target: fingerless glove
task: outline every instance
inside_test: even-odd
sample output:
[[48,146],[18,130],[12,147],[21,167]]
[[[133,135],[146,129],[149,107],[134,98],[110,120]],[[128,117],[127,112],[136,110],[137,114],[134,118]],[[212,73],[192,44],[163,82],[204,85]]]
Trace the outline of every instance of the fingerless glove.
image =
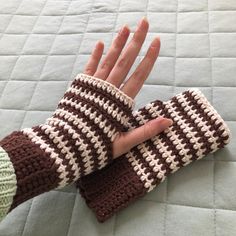
[[132,113],[133,100],[111,84],[100,79],[83,74],[79,74],[65,93],[52,116],[43,124],[13,132],[0,141],[0,220],[11,210],[21,203],[44,192],[57,188],[61,188],[96,170],[102,168],[112,160],[112,143],[118,132],[124,131],[128,130],[127,123]]
[[230,136],[230,132],[226,124],[217,112],[202,93],[197,89],[191,89],[173,97],[170,101],[164,102],[157,100],[147,105],[143,108],[133,113],[133,117],[129,122],[130,128],[134,128],[144,124],[151,119],[161,116],[173,119],[173,125],[157,136],[135,147],[129,152],[116,160],[102,170],[81,178],[77,183],[81,193],[85,199],[89,207],[93,209],[99,221],[103,222],[119,210],[126,207],[133,201],[151,191],[163,181],[170,174],[194,161],[198,160],[210,153],[222,148],[229,142]]

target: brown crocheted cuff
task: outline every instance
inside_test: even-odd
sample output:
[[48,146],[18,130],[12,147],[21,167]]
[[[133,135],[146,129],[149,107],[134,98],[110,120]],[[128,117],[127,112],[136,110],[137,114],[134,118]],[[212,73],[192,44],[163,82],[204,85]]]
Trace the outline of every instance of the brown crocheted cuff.
[[17,206],[23,202],[40,194],[55,188],[58,186],[60,179],[58,170],[59,166],[50,156],[48,153],[43,151],[38,145],[33,143],[28,137],[24,135],[22,131],[14,131],[9,135],[4,138],[0,141],[0,145],[7,153],[13,166],[16,177],[17,183],[16,193],[13,198],[13,201],[10,208],[9,212]]
[[[137,127],[156,117],[162,116],[170,118],[174,121],[173,125],[157,136],[135,147],[123,157],[121,157],[122,160],[110,165],[103,170],[96,172],[91,176],[90,175],[85,178],[81,178],[77,185],[80,189],[89,207],[94,210],[98,220],[102,222],[111,216],[116,212],[144,194],[145,192],[149,192],[165,179],[167,175],[176,171],[181,167],[185,166],[194,161],[225,146],[229,142],[230,132],[226,124],[217,112],[198,89],[191,89],[175,96],[167,102],[155,101],[145,106],[145,107],[134,113],[134,117],[131,121],[130,127],[133,128]],[[122,169],[126,169],[124,174],[128,173],[129,179],[116,174]],[[99,179],[99,183],[105,183],[105,185],[101,184],[95,184],[95,179]],[[135,184],[132,180],[135,179]],[[138,186],[138,189],[133,186]],[[127,185],[129,190],[126,189]]]

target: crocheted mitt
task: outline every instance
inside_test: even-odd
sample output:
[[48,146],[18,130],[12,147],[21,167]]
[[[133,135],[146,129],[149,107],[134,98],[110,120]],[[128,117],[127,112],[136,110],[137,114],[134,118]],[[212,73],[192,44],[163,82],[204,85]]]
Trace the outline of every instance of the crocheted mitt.
[[173,173],[181,167],[185,166],[193,161],[198,160],[210,153],[214,153],[217,149],[222,148],[229,142],[230,132],[226,124],[217,112],[198,89],[191,89],[175,96],[171,100],[164,102],[158,100],[150,103],[141,109],[133,113],[133,118],[130,122],[130,128],[138,127],[148,121],[161,115],[170,118],[174,121],[173,125],[157,136],[135,147],[131,151],[114,161],[102,170],[81,178],[77,183],[81,193],[88,205],[95,213],[99,221],[103,222],[119,210],[127,206],[133,201],[154,189],[159,184],[165,179],[168,174]]
[[13,132],[0,141],[0,219],[19,204],[31,198],[49,190],[62,187],[73,182],[97,169],[101,169],[112,160],[112,143],[118,132],[127,131],[127,123],[129,118],[132,114],[132,109],[134,105],[133,100],[111,84],[100,79],[83,74],[79,74],[65,93],[52,116],[43,124]]

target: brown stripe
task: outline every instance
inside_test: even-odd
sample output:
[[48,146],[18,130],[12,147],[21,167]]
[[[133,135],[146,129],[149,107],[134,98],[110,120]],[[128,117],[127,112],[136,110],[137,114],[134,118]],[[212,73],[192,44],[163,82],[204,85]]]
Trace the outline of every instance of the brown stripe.
[[[154,171],[153,173],[152,167],[150,167],[148,162],[143,157],[139,150],[136,145],[136,147],[133,148],[129,151],[131,152],[133,151],[137,161],[140,163],[141,163],[141,168],[144,169],[146,174],[148,174],[148,178],[150,181],[151,177],[153,180],[152,185],[157,184],[161,181],[157,178],[157,175]],[[150,150],[151,154],[155,155],[156,158],[154,159],[158,160],[159,163],[163,164],[162,171],[165,167],[165,171],[170,172],[169,166],[164,162],[159,150],[156,149],[152,141],[150,139],[146,141],[145,140],[145,144],[150,147]],[[140,125],[135,116],[135,118],[131,120],[132,124],[135,127],[139,127]],[[139,109],[139,111],[143,116],[147,115],[150,116],[149,112],[148,114],[145,108],[141,108],[143,109]],[[158,110],[161,110],[162,108],[162,102],[160,101],[158,101]]]
[[[78,160],[79,159],[75,157],[79,157],[81,153],[76,149],[75,142],[70,133],[65,129],[61,127],[57,124],[50,125],[54,130],[55,132],[59,131],[58,136],[60,136],[62,137],[62,141],[65,142],[67,141],[67,145],[64,146],[67,147],[73,155],[75,162],[77,165],[77,169],[79,165]],[[66,159],[65,156],[68,153],[64,154],[62,153],[62,149],[64,148],[59,148],[57,147],[58,143],[56,144],[55,145],[51,139],[50,138],[51,142],[49,142],[53,145],[52,147],[56,150],[57,148],[57,153],[61,155],[58,155],[63,158],[62,164],[66,166],[66,171],[70,172],[69,173],[66,177],[70,178],[69,179],[70,184],[71,183],[74,181],[75,177],[75,171],[71,168],[73,168],[73,165],[69,164],[69,160]],[[41,134],[41,131],[44,132],[45,136],[43,137],[48,137],[48,136],[41,128],[39,131]]]
[[[203,108],[201,108],[201,104],[198,104],[196,100],[189,91],[183,93],[184,95],[184,96],[189,103],[190,104],[192,105],[194,110],[197,112],[204,122],[206,122],[206,125],[209,126],[209,130],[212,132],[213,131],[215,131],[214,123],[211,119],[205,112]],[[211,145],[212,144],[208,141],[208,145],[206,147],[206,151],[202,154],[205,155],[206,155],[212,151]],[[216,137],[216,142],[220,141],[220,139],[217,135],[216,133],[212,134],[215,139]],[[205,141],[206,139],[208,140],[208,138],[203,137],[198,134],[199,137]]]
[[15,131],[0,141],[0,144],[8,154],[15,170],[17,181],[17,190],[15,195],[9,212],[17,206],[27,200],[42,193],[49,191],[57,187],[60,181],[58,171],[57,173],[58,166],[53,159],[50,158],[49,154],[43,151],[39,146],[39,145],[32,142],[30,140],[22,131]]
[[[36,132],[38,136],[53,149],[54,149],[54,152],[58,154],[59,158],[62,159],[62,163],[65,167],[66,165],[66,171],[68,172],[66,176],[66,177],[70,179],[66,182],[69,183],[71,183],[74,177],[74,171],[72,169],[72,165],[69,164],[69,160],[66,159],[64,154],[62,152],[62,148],[59,148],[57,147],[58,143],[56,145],[49,137],[49,135],[45,134],[45,132],[41,127],[37,126],[36,126],[32,128],[34,132]],[[57,131],[61,131],[61,128],[60,130]]]
[[115,108],[119,108],[120,110],[124,111],[127,116],[129,116],[131,111],[131,108],[129,108],[129,105],[122,102],[113,95],[106,90],[105,92],[102,88],[98,88],[96,84],[96,86],[92,85],[89,85],[88,83],[80,81],[81,80],[74,80],[71,85],[73,87],[78,89],[81,88],[84,90],[82,91],[88,90],[85,92],[91,91],[95,94],[100,97],[102,97],[108,101],[113,102],[111,103],[115,105]]
[[[86,122],[91,129],[95,134],[100,142],[105,146],[107,154],[107,158],[105,161],[107,164],[113,160],[113,153],[111,149],[112,145],[110,138],[109,138],[103,133],[103,129],[98,126],[98,125],[94,123],[94,120],[92,120],[88,119],[84,113],[77,113],[77,111],[71,106],[61,104],[60,107],[61,108],[80,118]],[[98,155],[97,150],[94,146],[86,136],[86,134],[83,134],[81,130],[75,125],[64,117],[65,116],[61,117],[58,115],[54,114],[53,117],[57,117],[69,123],[82,137],[85,143],[89,145],[89,149],[91,150],[91,154],[94,158],[94,170],[97,170],[99,167],[99,160],[97,159]],[[84,173],[84,167],[83,170],[83,175]],[[81,161],[80,164],[82,164]],[[105,152],[104,148],[103,149]]]
[[[173,131],[175,131],[177,135],[181,140],[182,143],[184,143],[184,148],[189,149],[189,151],[187,151],[187,155],[192,155],[192,159],[198,155],[196,155],[197,151],[193,148],[193,144],[190,141],[190,140],[183,131],[177,123],[177,122],[173,120],[174,124],[173,125]],[[173,148],[175,149],[173,153],[177,156],[176,157],[175,161],[178,161],[179,163],[178,167],[183,167],[186,163],[182,160],[184,156],[179,153],[179,151],[169,138],[167,135],[162,135],[164,136],[164,140],[168,143],[169,148]],[[188,119],[185,119],[185,123],[189,124],[191,128],[191,120],[189,116],[184,112],[180,109],[179,103],[177,103],[175,107],[173,103],[173,106],[178,114],[179,113],[180,118],[181,116]],[[167,107],[165,107],[164,110],[163,115],[167,117],[172,119]],[[170,100],[173,101],[173,98]]]
[[[65,134],[66,130],[58,125],[55,125],[54,123],[53,127],[55,127],[55,131],[59,131],[59,136],[62,136],[62,140],[63,142],[67,141],[68,142],[67,145],[64,146],[67,147],[73,155],[75,162],[77,165],[77,169],[78,167],[78,161],[76,160],[80,159],[75,157],[80,153],[76,152],[75,145],[75,143],[73,139],[72,140],[72,135],[67,132]],[[75,176],[75,171],[71,168],[73,168],[73,165],[68,163],[71,161],[69,160],[67,160],[64,155],[64,158],[62,162],[63,165],[66,165],[66,171],[70,172],[69,173],[67,176],[69,179],[69,183],[70,183],[74,182]],[[63,148],[60,149],[60,153],[62,153],[62,150]],[[56,147],[56,144],[55,145]]]
[[[145,159],[140,152],[136,146],[133,150],[135,156],[139,163],[142,163],[141,166],[142,169],[144,169],[144,173],[149,177],[146,177],[150,180],[152,180],[152,185],[155,185],[160,183],[162,181],[157,177],[157,173],[154,172],[152,167],[150,167],[148,162]],[[170,170],[168,166],[165,162],[163,162],[160,152],[156,149],[150,148],[151,149],[150,152],[151,154],[155,155],[155,159],[158,160],[158,163],[163,165],[161,169],[166,171],[167,172]],[[147,146],[151,147],[154,144],[149,140],[144,143],[147,143]],[[149,189],[145,188],[145,192],[146,191]]]
[[217,126],[215,123],[217,119],[213,120],[215,121],[211,120],[211,119],[204,110],[205,109],[201,108],[201,104],[199,105],[196,100],[193,96],[189,91],[187,91],[183,93],[185,97],[189,101],[196,106],[198,110],[201,111],[201,117],[203,117],[206,122],[207,120],[207,125],[211,126],[210,127],[210,131],[214,131],[213,137],[218,138],[216,141],[220,144],[218,144],[218,148],[221,147],[225,146],[225,145],[224,141],[228,139],[230,137],[228,136],[224,137],[222,135],[224,131],[220,131],[219,128],[222,124],[222,122],[220,122]]
[[[76,161],[75,161],[78,165],[78,166],[80,169],[80,174],[82,177],[85,173],[85,167],[83,162],[82,161],[82,152],[77,148],[76,147],[78,146],[75,146],[76,141],[73,141],[74,145],[69,146],[73,149],[70,150],[73,150],[74,154],[74,157],[76,157]],[[65,121],[65,119],[64,119],[58,115],[53,114],[55,115],[53,115],[54,118],[58,118]],[[88,140],[82,140],[85,142]],[[80,129],[79,132],[81,132]],[[72,143],[70,142],[69,142],[70,144]],[[72,140],[72,135],[71,138]]]
[[[53,117],[57,118],[64,121],[73,128],[76,132],[76,133],[80,135],[83,142],[84,143],[88,145],[88,148],[90,152],[90,155],[94,158],[91,160],[93,163],[92,171],[97,170],[99,166],[97,157],[98,155],[97,150],[94,146],[86,136],[86,134],[82,133],[82,131],[77,127],[79,126],[74,125],[72,121],[70,121],[63,116],[64,117],[60,117],[60,116],[55,114]],[[80,167],[81,171],[81,176],[85,175],[85,168],[84,164],[82,160],[82,151],[80,151],[76,145],[76,140],[71,137],[74,135],[70,135],[70,137],[67,136],[68,144],[69,142],[69,147],[73,148],[73,150],[75,154],[74,156],[78,158],[76,158],[76,162]],[[93,131],[92,127],[91,130]],[[69,135],[68,131],[67,132]]]
[[[152,177],[153,180],[152,185],[155,185],[160,183],[161,181],[157,176],[157,175],[149,165],[149,164],[145,159],[140,152],[137,147],[135,147],[129,151],[133,151],[135,156],[139,163],[142,163],[141,166],[144,170],[145,167],[145,173],[148,174],[148,178],[150,181]],[[168,164],[165,162],[164,158],[162,158],[161,154],[158,149],[157,150],[153,142],[152,142],[150,138],[149,140],[145,141],[145,145],[149,147],[150,147],[150,153],[153,155],[155,155],[155,159],[159,161],[157,162],[160,163],[164,166],[162,166],[162,170],[166,170],[166,175],[171,172],[171,169],[170,169]],[[150,116],[152,115],[144,108],[140,109],[139,110],[139,111],[143,117],[150,119],[149,120],[154,118]],[[164,103],[160,101],[156,101],[156,105],[158,105],[157,109],[156,111],[160,112],[164,108],[163,104]],[[135,127],[139,127],[140,125],[136,118],[135,120],[132,120],[132,122]],[[165,137],[161,134],[159,135],[160,139],[163,139]]]
[[[113,156],[112,145],[110,138],[106,137],[108,136],[104,134],[103,129],[98,126],[98,125],[94,123],[94,120],[92,120],[88,119],[84,113],[78,113],[76,109],[72,106],[63,104],[60,104],[59,107],[67,111],[81,119],[88,123],[88,124],[95,133],[98,138],[99,141],[103,142],[106,148],[107,154],[107,160],[104,162],[108,164],[109,163],[113,160]],[[81,135],[83,135],[84,139],[88,144],[88,139],[81,131]],[[94,147],[92,144],[91,149],[91,150],[95,148]],[[55,117],[55,115],[52,116]],[[94,155],[97,156],[97,155],[98,154]]]
[[[175,95],[171,100],[172,102],[172,106],[176,108],[176,112],[180,114],[179,115],[185,118],[185,123],[192,127],[192,131],[198,133],[194,136],[198,138],[200,138],[198,142],[202,143],[201,144],[201,148],[206,148],[206,152],[210,152],[212,150],[210,149],[209,151],[209,144],[208,139],[204,136],[205,132],[201,131],[201,129],[197,126],[193,120],[190,115],[187,114],[187,113],[181,105],[179,101],[177,99]],[[193,155],[192,159],[191,159],[192,161],[197,159],[199,157],[196,155],[198,151],[193,148],[193,145],[186,136],[186,135],[178,126],[179,130],[180,137],[184,139],[185,147],[186,149],[186,147],[191,150],[187,153]],[[195,108],[190,108],[193,109]]]
[[[147,175],[149,180],[152,180],[152,185],[156,185],[160,183],[161,181],[162,180],[157,177],[157,173],[154,172],[152,167],[149,166],[149,162],[147,162],[140,152],[137,147],[135,147],[130,151],[133,151],[135,156],[139,163],[142,163],[141,166],[144,170]],[[145,145],[149,147],[150,153],[155,156],[155,160],[157,160],[159,164],[163,164],[162,169],[166,171],[165,175],[168,175],[172,170],[173,169],[169,168],[169,164],[165,162],[164,158],[162,158],[161,154],[158,149],[157,150],[153,142],[152,142],[150,138],[149,140],[145,141]],[[139,110],[142,116],[149,119],[149,120],[152,119],[151,114],[144,108],[143,108]],[[158,106],[157,111],[161,111],[163,108],[163,103],[160,101],[158,101]],[[132,121],[135,126],[135,127],[140,126],[137,120],[133,121]],[[165,135],[161,134],[159,135],[160,139],[165,139]],[[173,150],[172,153],[173,153],[177,150]]]
[[[170,140],[164,132],[163,132],[159,134],[159,139],[163,142],[165,146],[167,146],[168,151],[171,151],[171,155],[176,156],[174,160],[180,162],[176,165],[179,167],[183,165],[183,164],[181,156],[175,146]],[[160,157],[161,163],[165,166],[166,170],[165,176],[166,176],[173,171],[172,170],[170,167],[171,163],[169,163],[165,160],[169,157],[163,158],[161,154],[154,143],[150,140],[149,146],[150,145],[152,150],[156,150],[160,153]],[[167,112],[167,108],[163,105],[165,104],[161,104],[161,108],[160,113],[161,116],[165,116],[167,118],[171,118],[169,113]],[[173,130],[175,130],[178,136],[179,135],[182,139],[182,136],[180,132],[179,131],[177,124],[174,122],[172,126],[173,128]],[[147,119],[153,119],[151,116],[151,115],[148,110],[144,109],[143,111],[143,115],[146,116]]]
[[[108,122],[110,122],[106,124],[109,125],[107,126],[112,125],[112,127],[116,128],[116,131],[124,131],[126,130],[123,124],[122,124],[115,119],[117,118],[113,118],[112,115],[108,114],[105,110],[96,103],[87,99],[84,98],[79,95],[76,95],[70,92],[67,92],[65,96],[67,97],[64,97],[72,100],[72,101],[77,103],[81,102],[84,105],[88,106],[91,110],[91,112],[93,112],[97,111],[97,114],[102,115],[104,121]],[[77,112],[82,113],[81,111],[77,110]],[[59,105],[60,107],[60,104],[66,104],[64,103],[60,103]],[[110,107],[113,104],[109,104]],[[89,119],[88,116],[87,119]],[[66,105],[68,105],[67,103]]]
[[[207,152],[208,150],[208,140],[205,139],[205,132],[201,131],[201,130],[193,120],[191,117],[191,115],[188,115],[184,109],[180,104],[176,97],[173,97],[172,102],[173,100],[173,105],[176,109],[177,113],[178,112],[183,116],[181,117],[185,117],[185,124],[188,124],[189,127],[193,129],[190,130],[193,132],[197,132],[194,136],[197,138],[201,138],[197,141],[200,143],[202,149],[206,148]],[[187,135],[183,133],[185,132],[182,132],[185,137],[186,137],[184,141],[185,143],[185,147],[186,147],[191,150],[187,153],[192,155],[191,161],[192,159],[192,161],[197,159],[198,158],[197,151],[199,150],[195,150],[193,146],[194,146],[195,142],[193,145],[190,141],[191,137],[189,140],[186,136]],[[195,109],[193,108],[192,108],[190,109]],[[183,129],[179,130],[182,131],[182,130]]]
[[[82,152],[77,148],[76,141],[73,137],[72,138],[73,134],[70,134],[67,129],[65,129],[59,126],[59,124],[56,124],[55,126],[54,122],[51,126],[56,127],[58,131],[59,129],[61,130],[60,134],[63,136],[63,140],[68,142],[66,146],[68,149],[69,147],[70,152],[74,154],[74,156],[73,154],[75,162],[77,165],[77,167],[80,167],[80,163],[81,164],[79,160],[81,159]],[[65,121],[66,121],[70,126],[72,122],[70,122],[64,119],[58,115],[54,115],[53,117]],[[74,130],[78,131],[77,129]],[[84,165],[83,166],[84,168]]]
[[[176,157],[174,160],[179,162],[178,167],[184,166],[185,162],[181,160],[184,157],[180,155],[178,150],[176,149],[174,144],[172,142],[167,136],[166,134],[162,133],[158,137],[167,145],[169,150],[172,149],[171,154]],[[193,145],[186,136],[184,132],[182,132],[182,129],[178,126],[176,122],[175,121],[172,128],[181,139],[184,140],[185,145],[186,146],[184,147],[189,149],[188,154],[190,154],[194,157],[191,159],[197,159],[197,154],[196,156],[197,150],[193,149]],[[195,126],[193,131],[197,131],[195,129],[201,133],[202,136],[203,132],[201,130],[197,128],[195,124],[190,117],[186,113],[179,103],[177,99],[175,97],[171,99],[173,100],[173,107],[177,108],[176,109],[176,111],[180,116],[187,117],[188,118],[185,123],[187,123],[191,126]],[[166,169],[166,177],[172,170],[170,167],[171,163],[166,163],[166,159],[162,158],[161,154],[157,151],[153,142],[149,140],[150,141],[146,142],[149,147],[151,147],[152,153],[153,154],[160,157],[158,157]],[[170,113],[169,113],[167,108],[164,106],[162,102],[158,101],[155,101],[157,102],[153,102],[154,106],[158,106],[158,110],[159,110],[161,115],[163,115],[168,118],[171,118]],[[149,112],[144,108],[140,110],[141,114],[148,120],[153,119],[153,118]],[[142,160],[144,159],[139,157],[138,159]],[[153,173],[154,175],[152,176],[155,176],[155,173]],[[150,171],[153,172],[153,170]],[[139,156],[138,154],[137,157]]]
[[[187,118],[185,122],[186,123],[190,125],[191,128],[192,126],[192,132],[196,132],[195,137],[200,139],[198,141],[200,144],[201,142],[201,149],[207,149],[202,153],[205,155],[211,151],[210,144],[208,139],[205,135],[206,132],[202,131],[197,125],[191,117],[191,115],[188,115],[186,111],[184,109],[180,104],[176,97],[172,97],[174,98],[172,100],[175,106],[182,115]],[[195,150],[190,142],[188,142],[188,148],[190,148],[192,154],[193,149],[194,150]],[[191,110],[196,110],[196,107],[195,105],[190,103],[189,105],[191,106]],[[193,159],[191,160],[195,160],[199,157],[197,155],[193,155]],[[199,110],[197,110],[197,114],[199,114],[202,112]]]
[[[176,158],[174,160],[179,162],[179,164],[177,164],[178,167],[183,166],[184,162],[183,162],[181,157],[182,157],[179,153],[179,152],[175,147],[175,146],[169,139],[166,134],[162,132],[162,133],[159,134],[159,138],[163,143],[167,145],[169,151],[171,151],[171,155],[176,156]],[[156,159],[159,159],[165,168],[166,171],[165,176],[167,176],[172,170],[170,167],[171,163],[166,162],[166,158],[163,158],[161,154],[153,142],[154,141],[148,140],[148,144],[154,155],[157,153],[158,155]],[[171,118],[171,117],[167,109],[164,104],[160,101],[156,101],[152,103],[154,106],[158,106],[157,110],[156,110],[161,116],[165,116],[167,118]],[[148,110],[144,108],[142,110],[141,108],[141,113],[145,118],[146,119],[150,120],[153,119],[149,110]],[[176,122],[174,122],[172,126],[174,131],[176,131],[177,135],[179,135],[182,139],[183,137],[183,136]],[[151,171],[152,172],[153,172],[152,168]]]

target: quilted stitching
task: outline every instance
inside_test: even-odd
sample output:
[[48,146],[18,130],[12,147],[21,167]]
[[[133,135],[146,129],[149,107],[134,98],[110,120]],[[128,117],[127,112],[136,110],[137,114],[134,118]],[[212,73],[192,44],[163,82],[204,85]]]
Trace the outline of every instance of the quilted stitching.
[[227,122],[233,134],[232,140],[228,147],[170,176],[161,186],[104,224],[97,223],[95,217],[85,205],[73,185],[58,191],[51,191],[26,202],[10,213],[0,225],[0,236],[29,236],[56,235],[61,236],[86,235],[154,235],[152,234],[171,236],[185,235],[230,236],[236,233],[236,207],[234,182],[236,182],[236,109],[235,105],[236,81],[236,24],[236,4],[235,0],[201,0],[197,1],[181,0],[169,0],[167,5],[165,0],[57,0],[0,0],[0,129],[2,138],[14,130],[42,123],[50,116],[55,109],[57,103],[76,74],[82,70],[97,39],[104,40],[107,49],[119,27],[126,22],[134,30],[138,19],[146,14],[150,21],[150,32],[136,64],[142,59],[150,41],[156,34],[160,35],[162,42],[160,56],[154,69],[137,99],[137,108],[152,100],[157,99],[166,100],[189,87],[199,87]]

